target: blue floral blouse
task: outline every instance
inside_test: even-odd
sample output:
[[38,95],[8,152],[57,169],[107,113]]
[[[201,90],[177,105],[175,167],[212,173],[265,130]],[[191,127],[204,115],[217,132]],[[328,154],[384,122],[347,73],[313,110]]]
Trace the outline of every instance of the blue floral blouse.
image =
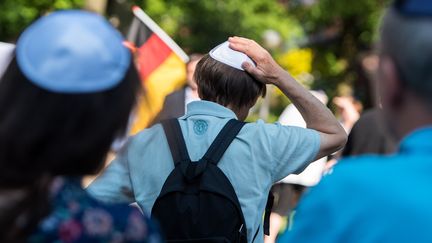
[[161,242],[160,235],[154,225],[137,209],[124,204],[104,204],[91,197],[81,186],[81,178],[65,178],[60,177],[55,180],[52,185],[53,205],[52,211],[46,218],[42,220],[35,233],[29,238],[29,242],[134,242]]

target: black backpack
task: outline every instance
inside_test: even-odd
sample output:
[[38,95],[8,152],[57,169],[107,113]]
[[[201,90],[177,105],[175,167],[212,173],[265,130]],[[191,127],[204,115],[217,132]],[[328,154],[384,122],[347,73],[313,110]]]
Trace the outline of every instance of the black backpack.
[[[230,120],[219,133],[203,157],[197,162],[192,162],[189,156],[181,130],[177,119],[171,119],[162,122],[174,162],[175,167],[166,180],[159,195],[154,204],[151,215],[159,222],[162,232],[168,242],[247,242],[247,230],[243,214],[236,194],[229,180],[217,165],[224,153],[245,123],[234,119]],[[266,222],[263,227],[268,234],[268,207],[266,207]],[[254,239],[257,235],[259,228],[255,234]]]
[[197,162],[191,162],[177,118],[161,122],[163,126],[169,144],[175,167],[166,180],[158,197],[152,209],[152,216],[158,221],[167,241],[190,242],[247,242],[246,225],[240,205],[234,189],[226,176],[216,165],[232,141],[245,124],[233,119],[228,122],[220,132],[203,157]]

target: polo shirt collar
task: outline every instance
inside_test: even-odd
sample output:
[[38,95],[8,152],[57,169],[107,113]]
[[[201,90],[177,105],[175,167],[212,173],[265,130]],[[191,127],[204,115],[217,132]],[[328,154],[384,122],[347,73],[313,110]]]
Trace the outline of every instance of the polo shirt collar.
[[231,110],[223,106],[213,102],[201,100],[202,101],[194,101],[188,104],[187,107],[187,111],[185,115],[179,118],[181,119],[185,119],[191,116],[198,115],[204,115],[213,116],[221,118],[226,118],[237,119],[237,117],[235,113]]
[[422,128],[418,129],[411,133],[402,140],[400,147],[400,152],[405,153],[417,153],[419,152],[424,153],[422,152],[430,153],[432,150],[432,126]]

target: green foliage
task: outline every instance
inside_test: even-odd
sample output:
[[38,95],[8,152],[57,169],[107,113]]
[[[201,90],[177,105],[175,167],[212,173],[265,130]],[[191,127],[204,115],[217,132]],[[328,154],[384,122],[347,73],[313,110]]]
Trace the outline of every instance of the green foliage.
[[358,76],[360,59],[359,56],[369,51],[373,48],[373,43],[377,42],[377,29],[383,9],[389,4],[390,0],[360,0],[356,1],[334,0],[320,0],[310,6],[293,5],[290,11],[296,18],[300,20],[304,28],[305,32],[312,36],[311,46],[314,51],[313,72],[315,79],[313,87],[325,89],[330,96],[337,95],[339,84],[346,84],[355,85]]
[[302,29],[295,19],[286,14],[284,6],[277,1],[247,0],[216,0],[212,1],[180,0],[175,1],[167,0],[140,0],[142,1],[134,1],[140,6],[165,30],[184,48],[189,52],[207,52],[211,48],[224,41],[230,36],[237,35],[251,38],[260,41],[265,30],[272,29],[280,33],[283,39],[288,40],[301,37],[303,33]]
[[51,11],[61,9],[79,8],[83,6],[85,0],[1,0],[0,5],[0,41],[11,41],[15,40],[21,31],[33,21],[39,17]]
[[[360,55],[371,50],[373,44],[377,39],[377,29],[382,11],[390,0],[361,0],[348,2],[344,0],[315,0],[311,5],[305,5],[303,0],[269,0],[265,1],[259,0],[216,0],[210,1],[188,0],[134,0],[139,5],[188,52],[206,52],[215,45],[225,40],[228,36],[237,35],[248,37],[262,43],[263,31],[270,29],[275,30],[280,33],[283,41],[282,47],[271,51],[276,56],[282,56],[288,49],[299,47],[309,47],[313,52],[311,77],[313,77],[312,88],[324,89],[330,97],[341,94],[340,89],[341,84],[355,85],[359,76],[359,69]],[[272,111],[277,110],[288,102],[284,99],[278,105],[272,101]],[[357,93],[368,93],[364,90]]]
[[[300,72],[298,78],[306,77],[304,84],[310,85],[314,88],[324,89],[330,97],[337,95],[342,84],[355,85],[360,76],[359,72],[360,55],[371,50],[373,44],[377,39],[377,29],[382,11],[391,0],[358,0],[354,1],[338,0],[308,0],[311,4],[305,4],[305,0],[127,0],[123,5],[129,5],[133,3],[143,8],[146,13],[151,17],[188,53],[198,52],[205,53],[213,47],[234,35],[249,37],[263,44],[263,35],[266,30],[276,30],[282,38],[282,45],[272,50],[272,53],[283,66],[293,72],[301,67],[311,66],[304,75]],[[25,27],[35,19],[52,10],[83,7],[85,0],[0,0],[0,41],[13,41]],[[270,102],[272,109],[271,117],[276,117],[279,112],[289,102],[276,92],[275,96]],[[307,61],[292,54],[292,50],[304,50],[305,46],[312,57]],[[126,15],[130,12],[125,11]],[[368,91],[359,91],[364,93]]]

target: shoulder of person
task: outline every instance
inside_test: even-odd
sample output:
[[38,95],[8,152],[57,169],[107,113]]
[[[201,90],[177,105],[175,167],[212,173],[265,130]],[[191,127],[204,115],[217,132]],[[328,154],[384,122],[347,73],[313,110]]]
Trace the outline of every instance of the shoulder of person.
[[166,136],[160,123],[157,123],[152,126],[141,131],[136,134],[131,136],[127,138],[127,140],[118,152],[118,156],[120,154],[126,155],[136,154],[144,151],[143,147],[154,146],[159,146],[159,142]]
[[157,123],[148,128],[144,129],[138,133],[130,137],[128,142],[128,146],[133,146],[142,143],[155,142],[148,139],[153,139],[156,137],[160,137],[162,132],[163,135],[164,133],[163,128],[161,123]]
[[287,132],[295,130],[296,132],[300,132],[303,130],[305,131],[310,129],[305,128],[297,126],[286,125],[282,125],[280,122],[268,123],[265,122],[261,119],[258,120],[254,122],[250,122],[246,123],[245,128],[249,131],[256,131],[256,132],[260,131],[264,133],[277,135],[282,131]]
[[368,190],[376,184],[387,175],[392,166],[389,162],[397,160],[397,156],[368,155],[363,155],[359,156],[355,156],[342,159],[335,165],[331,173],[323,177],[322,184],[330,184],[329,187],[337,186],[341,191],[344,187],[348,190],[352,190],[352,188],[363,188]]

